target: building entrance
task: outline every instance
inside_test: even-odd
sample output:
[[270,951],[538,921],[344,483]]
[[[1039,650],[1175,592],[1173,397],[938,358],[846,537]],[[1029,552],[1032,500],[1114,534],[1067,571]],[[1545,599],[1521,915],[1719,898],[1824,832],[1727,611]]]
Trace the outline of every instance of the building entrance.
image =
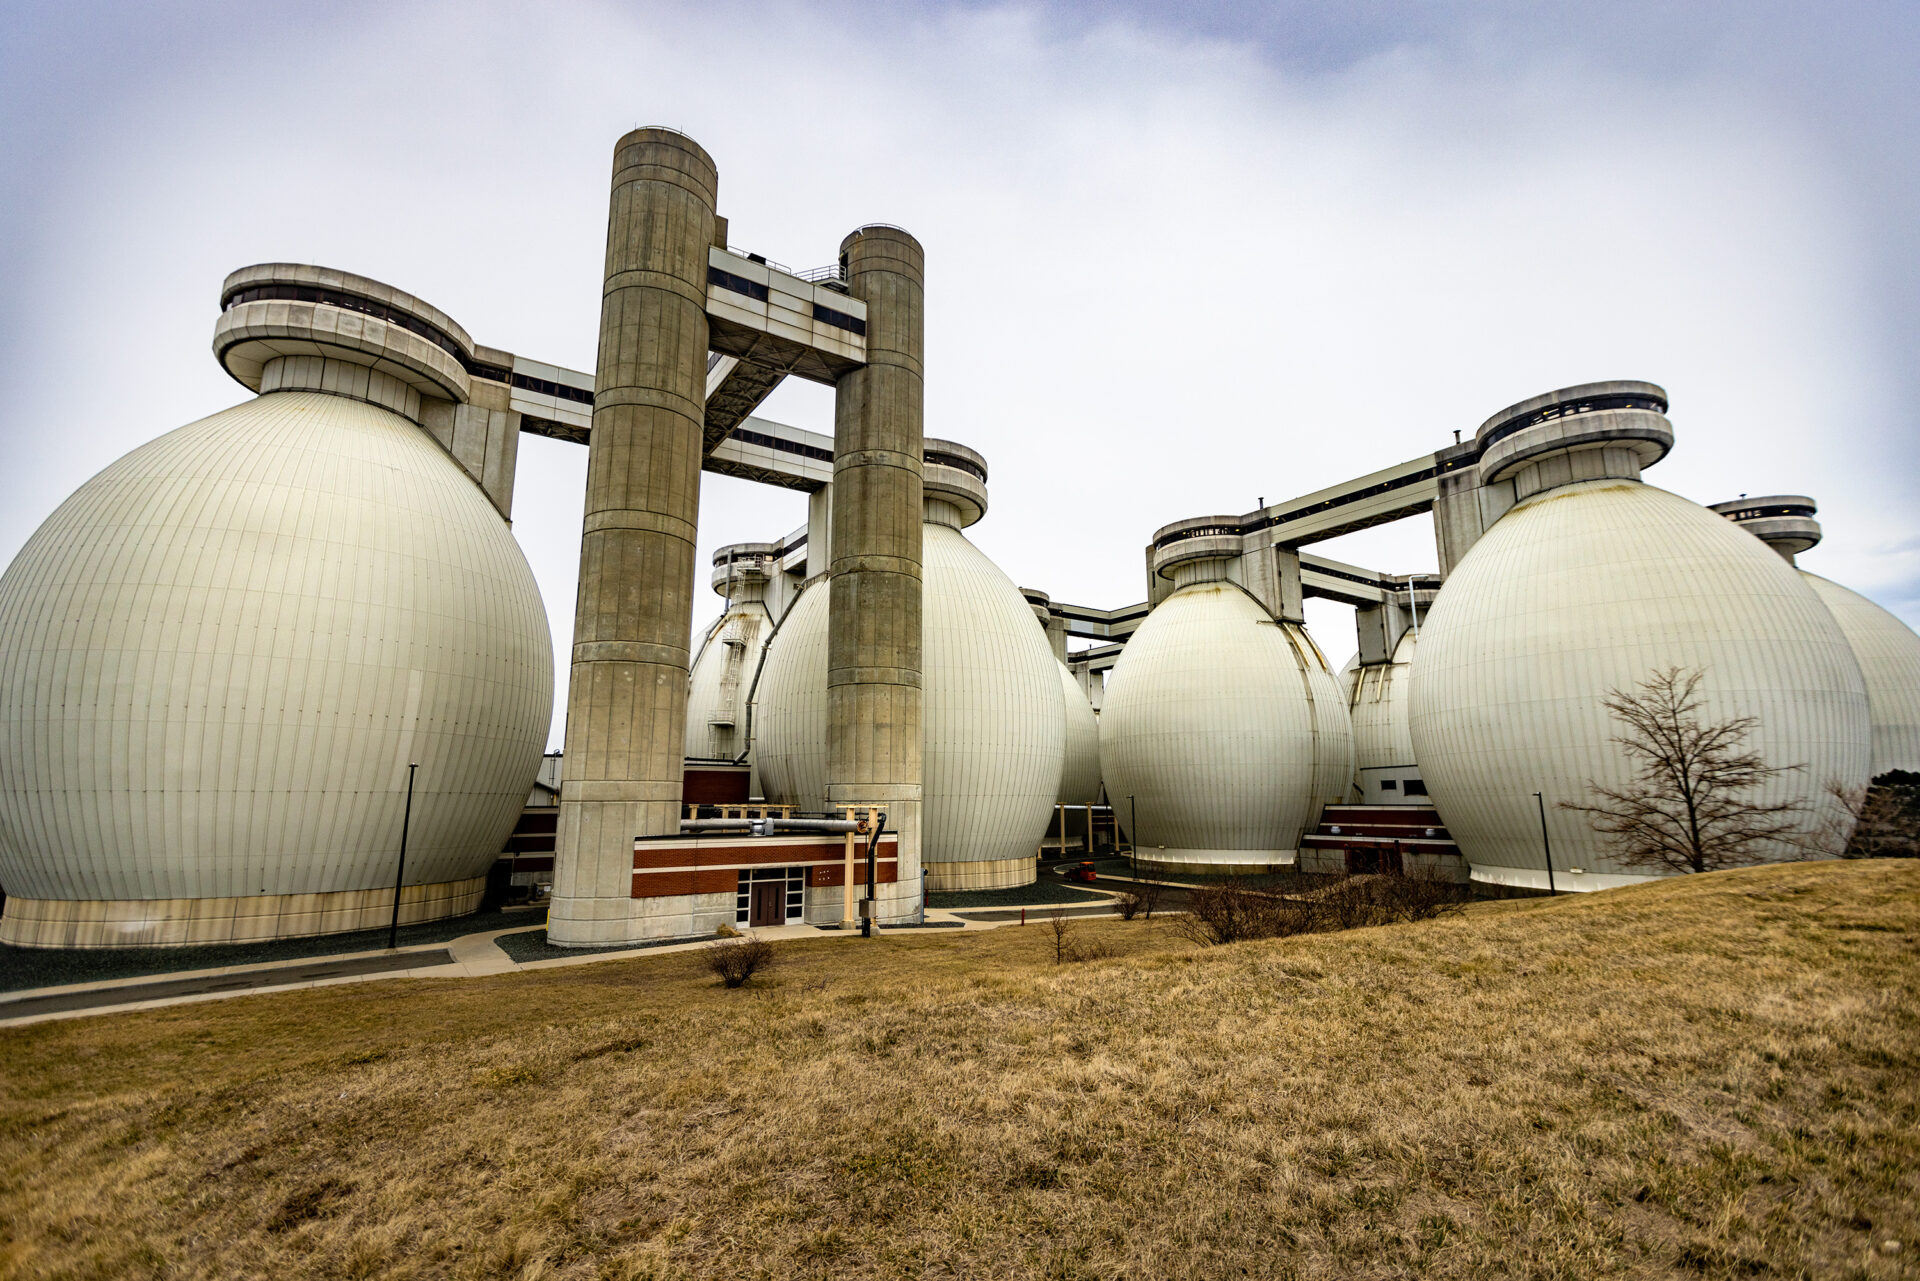
[[751,927],[784,925],[786,917],[786,887],[784,881],[763,881],[752,884],[749,920]]

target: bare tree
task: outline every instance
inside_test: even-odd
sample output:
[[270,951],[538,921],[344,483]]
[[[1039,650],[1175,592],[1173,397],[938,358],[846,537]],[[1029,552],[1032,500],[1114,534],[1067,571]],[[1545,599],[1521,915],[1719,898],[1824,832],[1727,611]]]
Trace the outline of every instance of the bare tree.
[[775,946],[767,940],[749,935],[715,942],[703,950],[703,958],[707,969],[722,980],[726,988],[740,988],[756,973],[771,968],[775,961]]
[[1049,913],[1048,920],[1052,937],[1055,965],[1061,964],[1068,958],[1073,922],[1062,909],[1054,909]]
[[1774,767],[1745,746],[1759,719],[1748,715],[1714,722],[1703,718],[1699,689],[1705,670],[1670,667],[1639,683],[1635,692],[1614,689],[1604,704],[1623,728],[1612,740],[1623,749],[1636,770],[1632,784],[1616,790],[1588,780],[1598,804],[1561,803],[1561,808],[1585,814],[1596,831],[1608,838],[1618,858],[1629,867],[1701,873],[1759,862],[1769,844],[1797,838],[1807,806],[1798,800],[1766,801],[1753,795],[1770,781],[1800,766]]

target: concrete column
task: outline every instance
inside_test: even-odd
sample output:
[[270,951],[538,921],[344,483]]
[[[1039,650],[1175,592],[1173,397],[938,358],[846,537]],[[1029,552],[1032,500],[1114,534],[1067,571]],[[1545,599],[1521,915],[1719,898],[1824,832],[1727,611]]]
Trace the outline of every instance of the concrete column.
[[558,945],[587,945],[638,937],[637,902],[630,897],[634,837],[676,832],[680,811],[709,325],[705,313],[707,254],[714,232],[717,173],[711,158],[693,141],[671,130],[645,127],[620,139],[615,154],[566,741],[549,938]]
[[900,835],[901,882],[879,909],[883,918],[911,912],[919,887],[923,728],[921,675],[923,479],[923,250],[911,234],[876,225],[855,231],[841,244],[851,294],[867,307],[867,365],[838,380],[836,396],[828,666],[829,802],[884,805]]

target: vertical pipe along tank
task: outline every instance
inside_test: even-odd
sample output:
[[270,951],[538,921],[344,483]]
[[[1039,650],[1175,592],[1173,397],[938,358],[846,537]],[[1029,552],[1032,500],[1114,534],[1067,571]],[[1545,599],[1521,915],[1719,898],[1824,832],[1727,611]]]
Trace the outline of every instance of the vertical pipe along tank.
[[709,760],[739,760],[748,753],[747,700],[754,675],[774,626],[765,603],[766,586],[777,567],[774,544],[750,543],[721,547],[715,554],[711,586],[729,602],[721,618],[712,626],[691,668],[686,733],[686,757]]

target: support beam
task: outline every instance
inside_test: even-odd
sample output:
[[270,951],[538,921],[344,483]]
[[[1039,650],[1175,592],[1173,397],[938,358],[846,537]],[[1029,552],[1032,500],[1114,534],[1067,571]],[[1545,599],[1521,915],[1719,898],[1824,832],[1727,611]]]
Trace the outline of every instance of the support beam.
[[828,666],[828,802],[883,807],[900,838],[900,886],[877,909],[884,919],[912,911],[909,890],[920,882],[923,735],[921,674],[923,483],[923,250],[913,236],[896,228],[872,225],[853,232],[840,246],[851,296],[865,305],[866,365],[842,376],[836,384]]
[[709,338],[706,308],[708,253],[714,230],[717,172],[711,158],[693,141],[671,130],[645,127],[622,138],[615,152],[566,739],[566,764],[556,842],[555,888],[548,935],[555,944],[582,946],[640,938],[642,900],[631,896],[634,839],[679,832],[695,550]]

